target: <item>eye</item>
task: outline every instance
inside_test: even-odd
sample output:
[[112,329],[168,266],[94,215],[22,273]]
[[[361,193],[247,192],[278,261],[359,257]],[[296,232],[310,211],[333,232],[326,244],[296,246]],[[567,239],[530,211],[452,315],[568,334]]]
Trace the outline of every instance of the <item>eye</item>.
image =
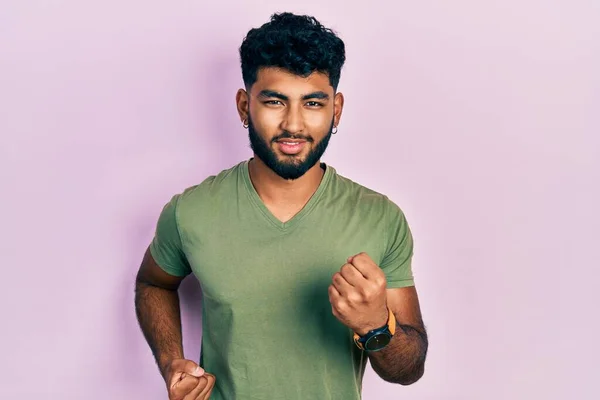
[[313,108],[314,107],[319,108],[317,107],[322,107],[322,104],[318,102],[314,101],[310,101],[306,103],[309,107]]
[[264,104],[271,105],[282,105],[281,101],[277,100],[267,100],[269,101],[265,101]]

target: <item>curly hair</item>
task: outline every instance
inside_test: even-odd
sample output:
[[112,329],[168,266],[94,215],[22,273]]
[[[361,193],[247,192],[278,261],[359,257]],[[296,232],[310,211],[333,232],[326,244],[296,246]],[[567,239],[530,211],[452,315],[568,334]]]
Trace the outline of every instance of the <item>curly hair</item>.
[[263,67],[278,67],[300,76],[306,77],[315,72],[320,72],[327,75],[332,87],[337,90],[342,68],[345,61],[345,44],[331,29],[324,27],[315,17],[304,15],[296,15],[288,12],[272,14],[269,22],[264,24],[259,28],[253,28],[248,32],[239,49],[243,81],[248,89],[256,82],[259,69]]

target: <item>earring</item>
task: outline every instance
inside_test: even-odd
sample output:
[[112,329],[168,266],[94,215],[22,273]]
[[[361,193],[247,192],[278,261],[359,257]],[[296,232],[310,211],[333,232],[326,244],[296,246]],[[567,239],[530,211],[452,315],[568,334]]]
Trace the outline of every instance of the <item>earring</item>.
[[339,131],[338,130],[337,126],[334,126],[331,133],[334,134],[335,134]]
[[247,129],[249,126],[246,119],[245,121],[244,119],[243,124],[244,129]]

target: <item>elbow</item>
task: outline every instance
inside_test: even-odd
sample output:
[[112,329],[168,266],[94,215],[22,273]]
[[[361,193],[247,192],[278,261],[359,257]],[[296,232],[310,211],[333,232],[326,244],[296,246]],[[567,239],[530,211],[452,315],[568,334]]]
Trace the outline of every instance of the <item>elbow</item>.
[[424,374],[424,370],[422,368],[419,372],[414,374],[410,376],[405,377],[397,382],[399,384],[403,386],[408,386],[413,384],[417,382],[422,378]]
[[424,366],[422,363],[418,368],[413,371],[409,373],[405,373],[394,377],[386,377],[383,379],[390,383],[399,384],[403,386],[408,386],[413,384],[419,381],[423,377],[424,373]]

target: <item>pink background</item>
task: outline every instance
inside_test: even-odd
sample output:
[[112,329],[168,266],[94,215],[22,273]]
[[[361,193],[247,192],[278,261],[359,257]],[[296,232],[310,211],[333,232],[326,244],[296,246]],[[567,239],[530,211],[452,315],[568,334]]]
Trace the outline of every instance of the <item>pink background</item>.
[[[482,1],[358,2],[353,5],[340,1],[286,1],[115,1],[39,1],[3,0],[0,6],[0,109],[1,249],[2,253],[0,399],[43,397],[47,399],[165,399],[164,386],[136,323],[133,309],[133,279],[143,251],[151,238],[159,211],[171,195],[251,155],[246,134],[235,113],[234,96],[241,83],[237,49],[248,29],[264,23],[272,12],[282,10],[311,13],[340,32],[347,45],[348,61],[339,84],[347,99],[342,121],[324,160],[352,179],[389,195],[407,214],[416,239],[415,273],[431,342],[425,377],[410,388],[386,384],[369,369],[364,388],[364,399],[458,400],[541,399],[597,399],[599,363],[597,294],[600,186],[600,6],[598,1]],[[189,358],[198,359],[201,332],[198,283],[188,278],[183,287],[185,351]]]

